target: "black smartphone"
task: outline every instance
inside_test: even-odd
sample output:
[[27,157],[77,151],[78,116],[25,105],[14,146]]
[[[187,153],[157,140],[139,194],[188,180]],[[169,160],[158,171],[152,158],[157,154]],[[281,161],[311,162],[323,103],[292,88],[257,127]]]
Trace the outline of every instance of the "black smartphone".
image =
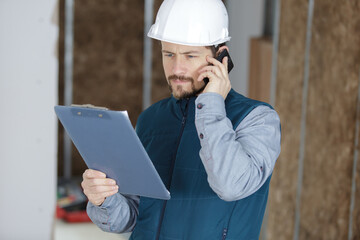
[[[224,50],[220,52],[220,54],[215,58],[219,61],[222,62],[222,61],[224,57],[228,57],[228,72],[230,72],[234,66],[233,62],[232,61],[228,51],[226,50],[228,49],[224,49]],[[206,85],[209,81],[209,79],[207,78],[202,79],[204,80],[204,81]]]

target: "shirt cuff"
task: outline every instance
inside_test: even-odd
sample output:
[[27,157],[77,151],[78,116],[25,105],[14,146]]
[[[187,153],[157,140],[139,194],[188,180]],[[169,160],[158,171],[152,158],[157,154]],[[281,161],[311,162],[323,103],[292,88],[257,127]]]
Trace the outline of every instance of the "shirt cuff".
[[118,220],[113,218],[113,216],[119,206],[119,205],[123,206],[128,203],[125,202],[127,201],[125,197],[118,193],[111,196],[107,197],[103,203],[99,206],[97,206],[93,204],[89,201],[87,205],[87,212],[91,220],[98,226],[105,231],[113,232],[112,231],[111,226]]
[[195,103],[196,107],[195,116],[196,118],[200,118],[205,116],[209,114],[214,115],[220,115],[226,117],[225,102],[221,95],[217,93],[210,92],[208,93],[204,93],[199,95],[196,100]]
[[127,204],[127,200],[126,199],[122,194],[118,193],[111,196],[107,197],[106,197],[104,202],[99,206],[99,208],[104,209],[110,209],[114,207],[116,205],[120,205]]

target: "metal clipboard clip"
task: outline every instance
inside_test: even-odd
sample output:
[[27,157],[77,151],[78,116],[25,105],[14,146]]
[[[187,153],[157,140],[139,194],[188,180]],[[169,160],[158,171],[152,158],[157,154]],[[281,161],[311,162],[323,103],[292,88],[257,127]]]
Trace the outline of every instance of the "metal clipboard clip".
[[81,104],[83,105],[79,104],[71,104],[72,107],[77,107],[88,108],[102,110],[109,110],[108,108],[99,106],[95,106],[91,104]]

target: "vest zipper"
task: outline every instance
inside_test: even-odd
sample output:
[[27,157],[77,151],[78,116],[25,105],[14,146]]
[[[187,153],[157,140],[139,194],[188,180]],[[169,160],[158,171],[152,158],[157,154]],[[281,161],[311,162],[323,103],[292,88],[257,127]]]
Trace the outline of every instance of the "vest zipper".
[[[170,180],[167,186],[169,191],[170,191],[170,189],[172,178],[175,162],[178,149],[182,136],[185,126],[187,117],[187,113],[188,109],[189,99],[186,99],[185,111],[182,110],[180,101],[180,109],[182,113],[183,117],[182,116],[181,128],[179,136],[177,142],[175,154],[172,160],[170,170]],[[164,216],[165,210],[167,204],[167,200],[165,200],[163,204],[163,205],[160,216],[159,224],[156,236],[156,238],[154,239],[158,240],[160,236],[161,228]]]
[[222,240],[225,240],[227,235],[227,229],[225,228],[223,229]]

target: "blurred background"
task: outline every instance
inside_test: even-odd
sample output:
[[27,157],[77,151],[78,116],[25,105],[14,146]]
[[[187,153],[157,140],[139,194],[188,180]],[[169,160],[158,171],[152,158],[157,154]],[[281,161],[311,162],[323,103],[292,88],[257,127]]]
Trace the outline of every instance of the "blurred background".
[[[170,95],[163,73],[159,43],[145,37],[162,0],[0,0],[0,162],[0,239],[128,239],[129,234],[120,235],[101,232],[83,213],[86,201],[79,185],[86,165],[58,122],[53,109],[54,105],[89,104],[108,107],[113,110],[127,110],[134,126],[141,111],[153,103]],[[235,66],[230,75],[232,87],[243,95],[271,103],[279,114],[282,125],[282,152],[276,164],[271,183],[269,200],[260,238],[264,240],[293,239],[344,239],[351,240],[360,239],[360,165],[359,161],[360,81],[360,1],[326,0],[286,1],[276,0],[226,0],[229,15],[231,40],[228,45]]]

